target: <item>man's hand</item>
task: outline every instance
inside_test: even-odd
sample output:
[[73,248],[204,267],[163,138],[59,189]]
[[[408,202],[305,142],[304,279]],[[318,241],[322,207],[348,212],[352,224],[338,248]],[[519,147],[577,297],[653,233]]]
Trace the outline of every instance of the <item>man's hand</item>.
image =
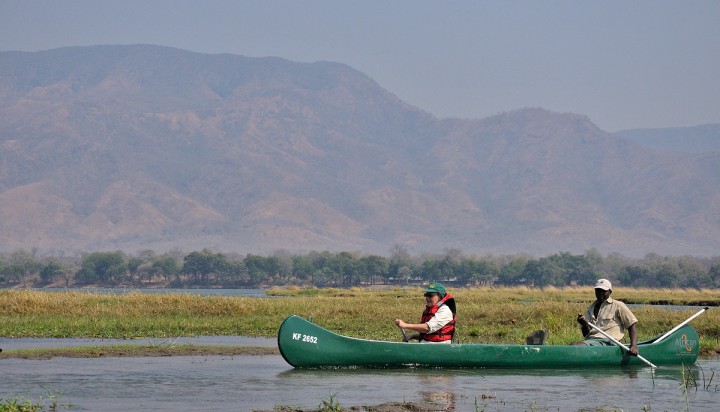
[[638,356],[638,349],[636,345],[631,345],[629,348],[629,354],[633,356]]
[[584,327],[588,327],[589,325],[587,319],[581,314],[579,314],[577,318],[577,322]]

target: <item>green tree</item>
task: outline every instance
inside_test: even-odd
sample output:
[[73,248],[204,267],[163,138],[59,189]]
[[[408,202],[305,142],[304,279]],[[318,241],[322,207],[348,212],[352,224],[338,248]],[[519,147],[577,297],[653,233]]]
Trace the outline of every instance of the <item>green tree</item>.
[[710,278],[712,283],[711,287],[719,288],[720,286],[720,264],[716,265],[711,266],[710,271],[709,269],[708,275]]
[[156,259],[151,265],[153,273],[157,275],[163,276],[166,280],[180,272],[181,268],[180,264],[174,257],[170,256],[163,256]]
[[646,267],[638,265],[627,265],[617,275],[617,279],[621,284],[625,285],[638,287],[643,286],[651,286],[655,284],[655,278],[651,275],[650,270]]
[[[602,260],[598,255],[591,251],[584,255],[573,255],[568,252],[564,252],[550,256],[549,259],[556,263],[562,270],[563,283],[555,286],[566,285],[575,282],[579,285],[593,285],[599,277],[597,268]],[[559,278],[557,281],[560,282]]]
[[243,260],[251,284],[256,286],[262,284],[268,277],[268,272],[266,266],[266,260],[263,256],[248,254]]
[[345,284],[352,286],[356,286],[367,282],[369,277],[367,270],[364,260],[355,258],[355,256],[351,256],[351,258],[345,264],[343,268],[344,272],[344,278],[347,283]]
[[190,284],[205,285],[210,284],[211,277],[215,276],[215,282],[228,270],[229,265],[224,255],[220,253],[213,253],[205,248],[202,252],[192,252],[185,256],[181,272],[190,276]]
[[128,259],[128,272],[129,272],[131,276],[137,276],[141,275],[139,270],[141,266],[144,262],[142,259],[135,257]]
[[348,252],[339,252],[333,260],[333,268],[339,281],[338,283],[343,286],[351,286],[353,282],[353,277],[356,273],[356,267],[354,264],[354,256]]
[[24,249],[20,249],[15,251],[10,255],[2,269],[2,274],[6,281],[18,282],[24,278],[36,273],[38,273],[42,265],[35,257],[37,250],[28,251]]
[[499,274],[499,267],[495,261],[487,259],[478,260],[472,259],[463,259],[461,262],[459,272],[463,275],[460,275],[460,279],[466,282],[476,285],[490,285]]
[[523,283],[523,279],[528,280],[524,278],[525,269],[528,263],[528,258],[524,256],[517,256],[511,258],[501,266],[498,276],[498,282],[503,285],[518,285]]
[[408,266],[403,266],[398,269],[397,274],[398,278],[401,282],[403,284],[408,284],[410,279],[411,279],[414,274],[412,269]]
[[97,283],[103,285],[112,285],[126,279],[127,269],[127,264],[125,260],[124,252],[118,251],[116,252],[97,252],[89,254],[82,259],[81,268],[75,275],[76,280],[81,283],[86,284]]
[[225,286],[233,286],[248,285],[250,278],[247,273],[247,270],[243,261],[241,260],[229,260],[227,264],[226,270],[222,276],[221,283]]
[[308,282],[312,283],[314,274],[317,269],[313,263],[313,261],[309,255],[306,256],[296,255],[292,257],[293,277],[303,282]]
[[310,275],[310,280],[312,284],[319,286],[328,284],[329,280],[329,269],[327,269],[327,263],[330,259],[331,255],[328,251],[321,252],[313,251],[308,254],[307,258],[313,266]]
[[564,285],[566,281],[563,270],[552,258],[539,258],[541,259],[528,261],[523,275],[535,285],[539,287],[550,286],[560,286]]
[[56,261],[52,261],[42,267],[39,273],[40,279],[42,284],[47,284],[51,283],[56,279],[62,275],[62,268]]
[[379,280],[383,279],[387,280],[390,263],[389,259],[381,256],[373,255],[365,256],[360,259],[364,267],[370,284],[376,284]]
[[656,284],[651,286],[657,286],[665,288],[674,288],[679,286],[680,280],[680,274],[679,267],[673,262],[665,262],[659,266],[655,268],[656,272],[655,273]]
[[424,281],[439,280],[443,279],[442,274],[442,269],[440,261],[430,257],[423,259],[421,268],[422,276]]
[[154,276],[158,274],[158,268],[153,266],[157,258],[155,252],[152,250],[141,250],[137,256],[128,258],[128,271],[131,277],[137,280],[137,282],[141,282],[144,280],[151,280]]
[[689,256],[677,257],[677,265],[679,272],[679,285],[685,288],[694,288],[699,289],[705,287],[712,287],[712,280],[708,272],[707,273],[698,260]]
[[270,269],[275,280],[275,284],[284,285],[292,282],[293,274],[293,263],[292,254],[286,250],[278,250],[273,253],[268,262]]
[[[409,279],[408,275],[412,276],[414,274],[416,266],[414,260],[405,247],[395,243],[390,250],[390,258],[389,277],[392,277],[396,279],[400,279],[403,283],[407,283]],[[405,268],[401,271],[404,273],[400,273],[401,268]]]

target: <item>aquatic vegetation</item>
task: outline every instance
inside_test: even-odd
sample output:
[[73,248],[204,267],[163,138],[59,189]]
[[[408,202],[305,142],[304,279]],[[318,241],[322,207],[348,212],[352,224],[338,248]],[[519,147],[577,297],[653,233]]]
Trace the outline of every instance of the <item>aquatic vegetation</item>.
[[29,412],[52,411],[56,411],[60,408],[68,409],[72,407],[72,404],[59,404],[58,402],[61,392],[55,389],[56,390],[47,390],[47,398],[49,402],[49,405],[45,406],[45,399],[41,396],[38,402],[22,397],[0,398],[0,412]]
[[318,412],[338,412],[343,410],[342,405],[336,399],[337,394],[333,394],[331,393],[327,399],[322,400],[318,407]]
[[[171,338],[181,336],[220,335],[274,337],[280,324],[287,316],[294,314],[310,319],[319,325],[347,336],[371,339],[400,340],[400,334],[392,320],[399,318],[411,321],[419,318],[423,303],[421,287],[412,287],[329,289],[272,289],[267,292],[272,298],[212,296],[203,296],[186,293],[166,294],[107,294],[83,292],[0,290],[0,337],[23,337]],[[536,289],[524,287],[479,287],[449,289],[458,302],[458,335],[461,343],[520,343],[535,330],[546,329],[550,332],[546,344],[567,344],[581,339],[576,317],[594,300],[593,289],[575,287]],[[720,302],[720,290],[648,289],[619,288],[612,296],[629,304],[639,320],[639,337],[641,341],[662,334],[695,313],[700,307],[673,307],[652,305],[647,302],[674,302],[679,305]],[[720,350],[720,310],[712,309],[691,322],[700,335],[701,353],[713,353]],[[368,322],[367,319],[387,319],[387,322]]]
[[41,404],[37,404],[30,400],[22,397],[16,398],[10,398],[6,399],[0,398],[0,412],[29,412],[40,411],[44,409],[44,406]]

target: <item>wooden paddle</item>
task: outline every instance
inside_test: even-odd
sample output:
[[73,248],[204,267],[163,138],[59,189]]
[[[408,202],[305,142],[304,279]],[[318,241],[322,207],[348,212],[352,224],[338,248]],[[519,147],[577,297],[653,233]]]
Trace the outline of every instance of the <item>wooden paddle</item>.
[[[599,332],[606,337],[612,342],[616,345],[628,352],[631,350],[625,345],[609,335],[601,329],[595,325],[588,321],[587,324],[591,327]],[[657,368],[657,366],[653,364],[642,356],[638,354],[637,357],[645,363],[653,368]]]

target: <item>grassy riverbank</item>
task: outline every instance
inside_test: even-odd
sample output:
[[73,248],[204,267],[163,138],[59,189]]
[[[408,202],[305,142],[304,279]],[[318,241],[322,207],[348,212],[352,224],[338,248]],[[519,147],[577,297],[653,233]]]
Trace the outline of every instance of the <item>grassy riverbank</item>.
[[112,346],[96,346],[60,348],[26,349],[0,352],[0,358],[47,359],[55,357],[76,358],[121,357],[148,357],[171,356],[256,356],[279,355],[279,349],[272,347],[247,347],[225,346],[183,345],[116,345]]
[[[135,293],[114,295],[80,292],[58,292],[7,290],[0,291],[0,337],[31,337],[164,338],[201,335],[229,335],[274,337],[283,318],[291,314],[297,314],[339,333],[356,337],[399,341],[400,334],[392,322],[397,316],[407,321],[417,321],[424,302],[421,288],[354,289],[279,289],[269,291],[270,299],[243,297],[202,296],[187,294],[149,294]],[[592,288],[547,288],[543,290],[524,288],[465,288],[450,290],[458,302],[459,337],[461,342],[504,343],[521,343],[528,334],[537,329],[549,329],[548,344],[566,344],[581,339],[575,318],[594,300]],[[720,305],[720,290],[619,289],[612,296],[625,302],[643,305],[632,308],[639,320],[640,341],[662,334],[706,305],[715,306]],[[719,352],[720,312],[719,308],[711,310],[692,321],[701,338],[701,353]],[[697,309],[677,310],[658,305],[697,305]]]

